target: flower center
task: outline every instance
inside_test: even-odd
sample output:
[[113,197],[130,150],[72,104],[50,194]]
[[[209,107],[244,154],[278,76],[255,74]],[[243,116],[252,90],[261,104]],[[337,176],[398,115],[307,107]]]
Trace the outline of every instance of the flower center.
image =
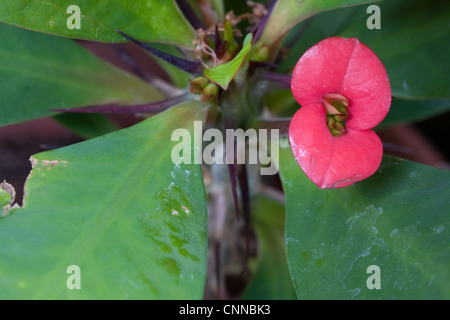
[[344,96],[340,94],[327,94],[323,96],[323,102],[327,112],[326,121],[329,129],[333,136],[337,136],[336,137],[344,135],[346,132],[345,121],[351,118],[347,108],[349,104],[348,100]]

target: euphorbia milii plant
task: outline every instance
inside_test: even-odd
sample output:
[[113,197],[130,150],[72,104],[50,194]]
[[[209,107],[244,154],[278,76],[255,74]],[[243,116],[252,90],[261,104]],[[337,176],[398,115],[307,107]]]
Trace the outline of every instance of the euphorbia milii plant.
[[292,93],[301,107],[294,115],[289,128],[289,139],[295,158],[306,175],[320,188],[342,188],[367,178],[375,173],[381,162],[383,151],[381,140],[371,129],[381,122],[389,111],[391,100],[391,90],[387,73],[383,65],[374,52],[355,38],[347,38],[334,37],[323,40],[306,51],[297,64],[293,72],[291,87]]

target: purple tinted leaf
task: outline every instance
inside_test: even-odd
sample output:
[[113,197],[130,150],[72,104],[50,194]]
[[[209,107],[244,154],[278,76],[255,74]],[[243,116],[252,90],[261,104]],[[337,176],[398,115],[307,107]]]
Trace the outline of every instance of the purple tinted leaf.
[[260,38],[266,26],[269,19],[271,13],[277,0],[269,0],[266,6],[268,11],[265,17],[261,19],[261,20],[258,25],[257,24],[254,30],[253,29],[254,37],[254,42],[256,43]]
[[222,291],[222,286],[221,267],[221,245],[220,241],[216,239],[214,245],[214,249],[215,269],[215,273],[217,284],[217,295],[220,296]]
[[230,179],[232,190],[233,200],[236,213],[236,217],[239,222],[240,217],[239,204],[237,192],[237,182],[236,163],[234,162],[232,163],[227,164],[230,177]]
[[[236,136],[233,143],[233,150],[232,150],[234,158],[232,159],[228,159],[228,148],[225,148],[225,153],[226,161],[229,173],[233,199],[236,215],[238,222],[240,217],[239,204],[237,189],[238,186],[236,164],[237,160],[236,149]],[[224,116],[223,120],[225,129],[231,129],[236,127],[234,118],[233,120],[228,116]]]
[[183,95],[178,96],[161,101],[156,102],[152,103],[128,106],[119,106],[112,104],[102,105],[98,106],[77,108],[65,109],[50,109],[50,111],[58,112],[79,113],[90,113],[113,114],[129,114],[152,113],[158,113],[166,110],[172,106],[180,103],[186,99],[187,95],[183,94]]
[[250,215],[251,210],[250,203],[250,191],[248,182],[247,169],[245,164],[243,164],[238,174],[238,178],[241,196],[242,206],[244,215],[244,219],[246,236],[246,248],[247,260],[249,257],[249,253],[250,235],[251,237],[250,230],[250,224],[251,226]]
[[[220,45],[221,45],[222,41],[220,37],[220,36],[217,24],[215,26],[214,41],[216,51],[217,49]],[[217,51],[216,52],[217,54]]]
[[197,16],[190,5],[188,4],[186,0],[176,0],[178,6],[184,15],[186,19],[187,19],[194,29],[206,29],[206,27],[205,26]]
[[280,67],[276,64],[265,62],[249,60],[249,69],[253,71],[254,70],[262,68],[266,68],[273,69],[278,68]]
[[241,170],[239,170],[238,177],[239,184],[241,196],[243,211],[244,215],[244,219],[248,222],[250,221],[250,194],[248,181],[247,170],[245,163],[241,166]]
[[114,46],[113,46],[115,50],[123,62],[133,70],[140,78],[144,80],[148,80],[148,78],[145,74],[145,73],[141,67],[130,55],[127,51],[117,45],[116,45]]
[[162,59],[167,62],[180,69],[188,73],[194,74],[198,74],[201,72],[202,66],[199,61],[193,61],[178,57],[172,55],[154,48],[132,37],[125,34],[118,30],[115,30],[120,34],[143,49]]
[[217,46],[215,50],[216,54],[218,57],[222,57],[226,50],[228,45],[228,41],[224,41],[220,43],[219,46]]
[[273,72],[267,71],[266,70],[263,75],[264,78],[273,82],[275,82],[286,88],[290,88],[291,86],[291,75],[281,74]]

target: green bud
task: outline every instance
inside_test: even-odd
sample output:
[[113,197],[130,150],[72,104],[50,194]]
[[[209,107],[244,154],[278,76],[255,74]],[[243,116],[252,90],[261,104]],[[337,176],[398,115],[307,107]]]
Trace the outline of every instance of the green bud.
[[333,128],[334,128],[335,124],[336,124],[336,120],[334,118],[330,116],[331,117],[327,117],[327,124],[330,129]]
[[335,129],[338,130],[342,131],[343,129],[345,132],[345,128],[344,125],[340,122],[336,122],[334,126]]
[[333,128],[332,130],[331,128],[331,131],[332,135],[337,137],[339,136],[343,136],[345,133],[345,129],[344,131]]
[[343,95],[339,94],[327,94],[323,96],[323,102],[326,110],[327,116],[327,125],[329,129],[333,136],[341,136],[346,133],[346,129],[343,121],[350,119],[350,115],[347,109],[349,103],[347,99]]
[[194,94],[201,94],[205,88],[209,83],[208,79],[204,77],[196,77],[198,78],[188,80],[190,81],[190,92]]
[[213,103],[217,102],[219,90],[218,86],[212,83],[209,83],[204,89],[201,94],[201,100],[207,102],[213,102]]
[[348,120],[351,117],[348,115],[334,115],[333,117],[336,121],[340,122]]
[[349,106],[349,103],[347,99],[343,95],[339,94],[325,94],[323,97],[323,99],[329,102],[337,101],[344,106],[347,107]]
[[349,115],[347,108],[339,102],[337,101],[336,100],[333,104],[341,114],[345,115]]
[[331,115],[340,114],[342,113],[334,106],[328,101],[324,99],[323,101],[327,112],[327,114]]

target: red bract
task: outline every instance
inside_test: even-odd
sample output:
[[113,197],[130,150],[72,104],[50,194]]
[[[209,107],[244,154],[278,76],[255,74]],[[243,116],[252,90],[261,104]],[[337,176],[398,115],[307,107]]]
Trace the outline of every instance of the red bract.
[[380,165],[383,153],[382,145],[379,138],[371,129],[381,122],[388,112],[391,102],[391,91],[387,72],[378,58],[370,49],[355,38],[346,39],[334,37],[323,40],[309,49],[299,60],[294,70],[291,83],[291,89],[295,98],[302,107],[294,115],[289,128],[289,139],[295,158],[307,176],[320,188],[338,188],[345,187],[371,176]]

